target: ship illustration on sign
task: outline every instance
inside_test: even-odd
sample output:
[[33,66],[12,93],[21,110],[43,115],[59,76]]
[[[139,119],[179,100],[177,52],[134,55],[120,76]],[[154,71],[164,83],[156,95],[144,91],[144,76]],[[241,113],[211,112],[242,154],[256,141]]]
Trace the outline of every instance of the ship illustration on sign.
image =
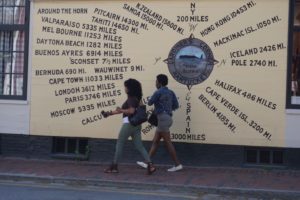
[[192,55],[180,55],[179,58],[182,59],[197,59],[202,60],[203,59],[203,55],[202,54],[200,58],[196,57],[198,56]]

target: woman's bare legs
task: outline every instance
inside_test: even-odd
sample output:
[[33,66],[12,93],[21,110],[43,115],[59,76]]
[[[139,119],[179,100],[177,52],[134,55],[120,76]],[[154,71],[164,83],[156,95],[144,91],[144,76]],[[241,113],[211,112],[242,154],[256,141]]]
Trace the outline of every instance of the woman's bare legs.
[[154,137],[153,140],[151,148],[149,152],[149,154],[150,158],[155,155],[156,152],[160,142],[160,141],[162,137],[164,141],[167,149],[169,152],[172,158],[176,165],[176,166],[181,164],[178,158],[174,147],[171,141],[170,134],[170,132],[156,132]]
[[158,146],[159,148],[159,142],[160,144],[161,137],[159,133],[160,132],[155,132],[155,135],[152,141],[152,145],[150,150],[149,153],[150,158],[156,153]]
[[177,156],[174,146],[171,141],[170,134],[170,132],[160,132],[160,135],[163,139],[167,148],[167,149],[169,152],[172,158],[176,165],[176,166],[180,165],[180,162]]

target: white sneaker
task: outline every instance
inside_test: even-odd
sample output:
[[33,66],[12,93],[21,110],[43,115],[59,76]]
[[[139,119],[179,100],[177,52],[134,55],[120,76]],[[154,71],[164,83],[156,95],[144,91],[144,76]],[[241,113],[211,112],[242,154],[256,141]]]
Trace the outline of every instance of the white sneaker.
[[140,161],[135,162],[137,163],[137,165],[141,166],[143,168],[147,168],[149,166],[145,163]]
[[175,172],[183,169],[183,166],[181,164],[177,166],[173,166],[173,167],[168,169],[167,171],[170,172]]

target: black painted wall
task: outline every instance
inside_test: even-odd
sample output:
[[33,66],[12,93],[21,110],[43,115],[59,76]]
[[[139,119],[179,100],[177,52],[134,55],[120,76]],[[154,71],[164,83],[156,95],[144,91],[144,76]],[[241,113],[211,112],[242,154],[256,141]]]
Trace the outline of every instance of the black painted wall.
[[[199,144],[174,143],[179,158],[184,165],[197,166],[244,167],[244,146],[221,145]],[[2,156],[7,157],[18,157],[36,159],[56,159],[52,157],[52,137],[5,134],[0,134],[0,151]],[[90,154],[89,161],[109,163],[113,157],[115,146],[115,140],[99,139],[88,139],[90,150]],[[121,163],[134,163],[138,160],[142,160],[142,157],[134,147],[133,143],[129,139],[125,146]],[[300,169],[300,149],[285,149],[285,156],[284,158],[286,167],[296,169]],[[162,141],[160,148],[156,154],[152,159],[155,164],[167,164],[172,165],[173,163]],[[145,147],[148,151],[152,142],[144,142]]]

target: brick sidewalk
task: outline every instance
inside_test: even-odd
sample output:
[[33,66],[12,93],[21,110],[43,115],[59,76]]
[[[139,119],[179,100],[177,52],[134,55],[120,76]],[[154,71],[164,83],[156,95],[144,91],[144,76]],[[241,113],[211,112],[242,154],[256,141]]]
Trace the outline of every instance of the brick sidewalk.
[[156,172],[152,175],[147,175],[145,169],[140,168],[134,164],[122,164],[119,166],[120,174],[108,174],[102,173],[107,166],[106,164],[77,161],[38,160],[32,160],[12,158],[0,158],[0,180],[15,180],[61,182],[72,184],[86,184],[104,186],[131,187],[169,188],[178,189],[194,190],[192,191],[209,190],[225,192],[230,192],[234,191],[247,193],[258,192],[285,194],[292,194],[300,197],[300,171],[280,170],[269,170],[249,168],[241,168],[189,167],[185,166],[183,171],[172,173],[166,171],[169,166],[159,166]]

